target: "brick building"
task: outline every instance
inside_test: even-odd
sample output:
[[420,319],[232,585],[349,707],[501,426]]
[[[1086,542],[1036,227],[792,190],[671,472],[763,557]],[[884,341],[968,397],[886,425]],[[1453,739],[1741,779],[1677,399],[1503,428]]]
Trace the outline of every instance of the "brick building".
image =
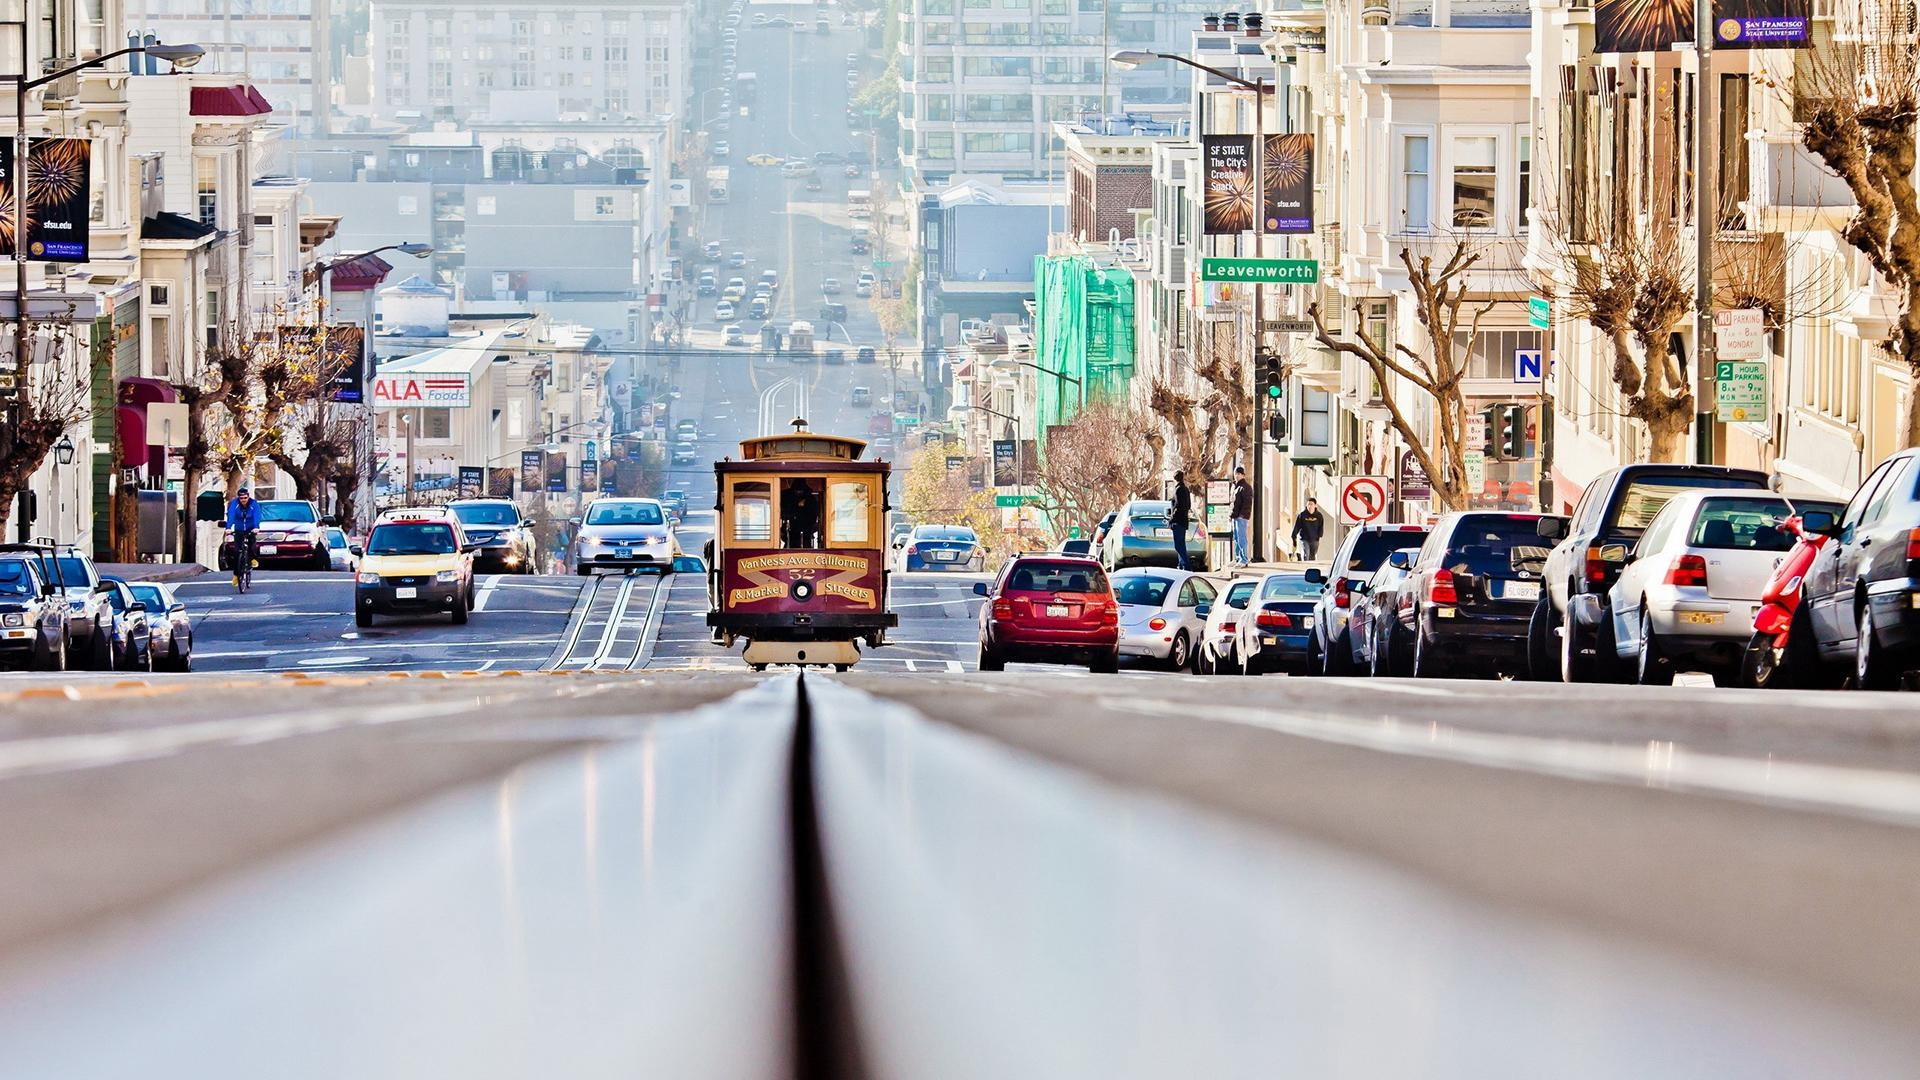
[[1153,113],[1132,113],[1123,115],[1090,118],[1084,123],[1056,125],[1056,134],[1064,146],[1068,186],[1067,235],[1076,241],[1095,242],[1136,239],[1139,214],[1151,211],[1153,198],[1152,149],[1156,143],[1184,139],[1188,129],[1184,118],[1166,118]]

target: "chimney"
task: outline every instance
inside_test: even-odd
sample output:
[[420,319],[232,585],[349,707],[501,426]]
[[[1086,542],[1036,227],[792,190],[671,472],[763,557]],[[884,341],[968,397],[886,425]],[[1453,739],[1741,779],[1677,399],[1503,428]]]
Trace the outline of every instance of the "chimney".
[[1228,33],[1238,32],[1240,28],[1240,15],[1236,12],[1227,12],[1222,17],[1222,30]]
[[1250,38],[1256,38],[1262,36],[1264,19],[1260,12],[1250,12],[1245,15],[1244,21],[1245,35]]
[[1210,32],[1217,32],[1220,28],[1220,16],[1216,14],[1208,14],[1203,17],[1203,30]]

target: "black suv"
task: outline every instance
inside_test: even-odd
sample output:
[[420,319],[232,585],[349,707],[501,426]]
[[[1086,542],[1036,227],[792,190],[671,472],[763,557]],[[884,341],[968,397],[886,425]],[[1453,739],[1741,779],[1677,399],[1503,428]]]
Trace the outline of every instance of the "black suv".
[[1920,666],[1920,449],[1908,449],[1889,458],[1873,471],[1849,502],[1830,542],[1822,549],[1806,577],[1803,610],[1807,611],[1822,661],[1849,667],[1854,686],[1864,689],[1891,689],[1905,672]]
[[1423,677],[1481,669],[1491,674],[1525,671],[1529,621],[1542,588],[1540,571],[1548,556],[1542,520],[1565,520],[1532,513],[1457,512],[1444,515],[1435,525],[1391,605],[1396,624],[1387,633],[1393,644],[1386,666],[1393,675]]
[[460,522],[468,543],[476,545],[475,567],[501,573],[528,574],[535,572],[534,557],[535,545],[531,527],[523,518],[516,503],[507,499],[462,499],[449,503],[448,507]]
[[0,660],[12,665],[44,670],[65,671],[68,665],[68,637],[69,603],[63,591],[54,584],[57,569],[53,550],[27,545],[0,545]]
[[1348,634],[1349,615],[1361,590],[1395,549],[1420,547],[1429,533],[1424,525],[1369,525],[1350,528],[1330,563],[1328,588],[1318,599],[1314,611],[1314,628],[1309,643],[1308,672],[1315,675],[1345,675],[1355,673],[1364,651]]
[[1621,466],[1600,475],[1585,490],[1570,519],[1551,516],[1542,520],[1540,535],[1554,544],[1545,566],[1545,586],[1534,610],[1528,636],[1528,669],[1533,679],[1573,682],[1611,681],[1617,661],[1611,638],[1612,620],[1607,597],[1634,546],[1658,512],[1679,492],[1697,489],[1768,489],[1768,476],[1762,472],[1711,465],[1653,463]]

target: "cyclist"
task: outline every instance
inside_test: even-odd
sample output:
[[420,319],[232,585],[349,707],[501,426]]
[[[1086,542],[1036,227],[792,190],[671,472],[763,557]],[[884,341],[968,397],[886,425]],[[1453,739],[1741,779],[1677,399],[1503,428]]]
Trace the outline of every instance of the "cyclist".
[[249,488],[243,486],[228,504],[225,526],[233,535],[233,552],[234,584],[244,592],[249,579],[253,558],[255,534],[260,523],[260,507],[253,499]]

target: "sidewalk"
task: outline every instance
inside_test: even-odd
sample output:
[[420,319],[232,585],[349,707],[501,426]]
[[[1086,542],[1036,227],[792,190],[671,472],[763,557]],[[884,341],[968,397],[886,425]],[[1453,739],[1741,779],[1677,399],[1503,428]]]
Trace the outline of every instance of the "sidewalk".
[[126,581],[172,582],[191,579],[211,572],[206,566],[196,563],[136,563],[132,564],[100,563],[95,565],[102,577],[116,577]]

